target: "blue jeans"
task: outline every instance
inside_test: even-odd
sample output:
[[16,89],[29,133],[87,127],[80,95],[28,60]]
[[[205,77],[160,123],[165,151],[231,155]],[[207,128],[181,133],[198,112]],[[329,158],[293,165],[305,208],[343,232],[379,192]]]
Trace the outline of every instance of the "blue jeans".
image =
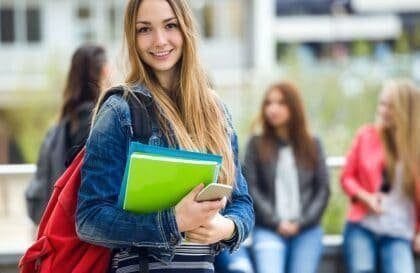
[[322,242],[323,230],[318,226],[303,230],[291,238],[284,237],[277,233],[271,230],[259,227],[255,228],[253,240],[253,245],[252,249],[255,260],[256,269],[258,273],[315,273],[317,269],[322,253]]
[[222,251],[217,257],[216,255],[215,264],[215,268],[217,273],[254,273],[253,267],[249,253],[248,249],[244,247],[240,247],[238,250],[230,254],[227,250]]
[[414,259],[410,241],[404,239],[387,236],[378,235],[370,231],[358,224],[347,222],[344,233],[344,254],[348,273],[374,273],[378,272],[387,273],[414,273]]

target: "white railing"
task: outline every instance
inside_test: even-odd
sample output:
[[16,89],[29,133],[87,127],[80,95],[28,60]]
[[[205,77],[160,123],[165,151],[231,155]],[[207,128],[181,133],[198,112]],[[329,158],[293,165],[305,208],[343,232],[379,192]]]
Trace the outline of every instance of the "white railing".
[[0,164],[0,177],[6,175],[32,175],[36,170],[36,165],[32,164]]
[[[36,170],[36,165],[34,164],[0,164],[0,177],[6,175],[24,175],[33,174]],[[343,166],[345,161],[345,158],[340,156],[331,156],[326,159],[327,165],[330,168],[337,168]]]
[[[9,164],[11,165],[4,164],[0,164],[0,217],[7,217],[12,211],[12,207],[16,206],[20,206],[20,208],[15,207],[14,211],[18,210],[20,212],[24,211],[23,207],[24,205],[24,189],[29,181],[30,177],[33,175],[36,170],[36,165],[32,164]],[[331,169],[335,169],[339,168],[344,165],[345,159],[344,157],[336,156],[331,156],[326,159],[327,166]],[[12,196],[14,202],[10,204]]]
[[[0,255],[6,253],[20,253],[32,240],[34,233],[34,227],[28,217],[26,212],[24,192],[31,178],[36,170],[36,165],[32,164],[26,164],[4,165],[0,165]],[[326,161],[329,169],[336,169],[343,166],[345,159],[342,157],[328,157]],[[341,240],[341,236],[328,236],[323,240],[327,240],[325,243],[333,245],[340,244]]]
[[24,192],[30,180],[36,169],[36,165],[27,164],[22,165],[0,165],[0,257],[2,254],[19,253],[30,243],[33,238],[34,232],[34,227],[27,215],[26,210]]

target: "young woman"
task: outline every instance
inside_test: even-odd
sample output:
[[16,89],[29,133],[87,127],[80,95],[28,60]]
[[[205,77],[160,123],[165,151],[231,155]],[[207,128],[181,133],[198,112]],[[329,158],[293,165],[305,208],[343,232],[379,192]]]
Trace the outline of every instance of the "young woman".
[[58,121],[48,132],[44,140],[39,154],[39,158],[37,164],[37,171],[28,188],[26,194],[29,215],[34,222],[38,224],[51,194],[53,189],[53,184],[64,171],[66,159],[74,147],[80,145],[84,144],[88,136],[93,110],[102,90],[107,87],[109,72],[105,50],[102,46],[87,44],[78,48],[72,56],[71,64],[63,94],[63,100]]
[[[122,96],[112,95],[97,112],[92,130],[87,142],[85,160],[82,169],[82,184],[80,189],[76,219],[78,236],[83,240],[114,249],[111,272],[138,272],[144,269],[143,256],[147,256],[147,268],[152,272],[213,272],[213,257],[221,247],[227,247],[231,250],[236,250],[252,228],[254,219],[251,199],[247,192],[247,187],[238,163],[238,144],[231,122],[215,92],[211,89],[199,61],[195,29],[191,11],[185,0],[129,0],[125,14],[125,40],[128,50],[130,70],[126,79],[126,86],[133,92],[139,92],[153,100],[156,109],[157,123],[149,140],[150,144],[223,155],[223,162],[218,182],[231,185],[235,188],[230,199],[197,203],[194,198],[204,185],[197,186],[174,207],[148,214],[135,214],[122,210],[117,203],[133,129],[128,104]],[[185,233],[188,243],[182,239],[181,233]],[[138,253],[140,248],[148,253]]]
[[346,227],[344,233],[344,247],[347,269],[349,273],[361,272],[410,273],[415,272],[411,245],[414,239],[415,250],[420,251],[420,236],[418,232],[420,197],[419,185],[420,181],[420,92],[410,81],[402,80],[392,80],[385,84],[380,95],[377,111],[377,120],[375,124],[362,127],[358,132],[351,148],[348,154],[341,178],[342,187],[351,200]]
[[315,272],[322,252],[322,231],[319,225],[320,220],[329,198],[329,179],[323,151],[319,140],[313,137],[309,132],[302,102],[298,89],[289,82],[281,82],[270,87],[265,95],[261,108],[259,122],[262,128],[262,134],[251,137],[245,159],[245,174],[248,181],[251,195],[253,197],[256,217],[256,226],[253,238],[253,252],[257,272],[262,273],[278,272],[298,273]]

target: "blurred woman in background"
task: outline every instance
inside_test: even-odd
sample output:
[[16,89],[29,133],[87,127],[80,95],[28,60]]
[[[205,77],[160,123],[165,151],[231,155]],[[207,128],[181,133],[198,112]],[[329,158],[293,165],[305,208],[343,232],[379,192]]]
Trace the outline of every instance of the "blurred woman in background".
[[319,224],[320,220],[329,198],[329,179],[323,151],[320,141],[310,134],[300,93],[296,86],[289,82],[280,82],[270,87],[266,93],[261,107],[258,124],[263,128],[261,134],[253,136],[249,142],[245,158],[245,174],[249,184],[249,189],[254,201],[256,220],[256,227],[254,232],[252,249],[256,267],[258,273],[284,272],[295,273],[315,273],[321,256],[323,232]]
[[78,147],[83,146],[89,134],[92,112],[100,95],[101,91],[109,86],[109,68],[107,64],[106,52],[102,46],[90,44],[86,44],[78,48],[72,56],[71,64],[63,94],[62,104],[60,110],[59,118],[56,124],[48,130],[40,150],[37,165],[37,170],[26,191],[26,195],[28,214],[35,224],[38,224],[52,192],[54,183],[65,170],[65,163],[67,158],[71,157],[72,150],[78,150]]
[[377,119],[375,124],[363,126],[358,132],[347,156],[346,162],[341,177],[341,185],[351,201],[344,233],[344,252],[346,260],[347,272],[352,273],[359,272],[414,273],[414,264],[412,250],[412,241],[416,252],[420,250],[419,216],[420,200],[419,178],[420,164],[420,92],[410,80],[391,80],[385,84],[380,95],[377,110]]

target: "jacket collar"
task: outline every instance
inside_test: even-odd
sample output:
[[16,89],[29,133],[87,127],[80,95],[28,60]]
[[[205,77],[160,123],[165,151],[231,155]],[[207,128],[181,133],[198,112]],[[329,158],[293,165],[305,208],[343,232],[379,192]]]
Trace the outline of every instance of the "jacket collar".
[[152,97],[152,94],[150,90],[142,83],[136,83],[134,84],[129,86],[133,92],[138,93],[140,93],[146,96],[151,97]]

